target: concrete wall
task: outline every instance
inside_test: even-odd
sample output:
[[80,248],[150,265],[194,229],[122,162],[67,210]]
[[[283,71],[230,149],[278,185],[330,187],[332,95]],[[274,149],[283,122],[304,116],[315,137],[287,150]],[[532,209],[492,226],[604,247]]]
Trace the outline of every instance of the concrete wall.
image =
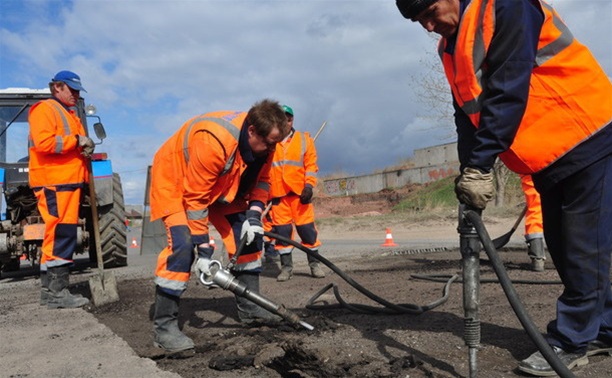
[[415,150],[413,160],[415,167],[425,167],[435,165],[442,165],[448,163],[453,163],[458,162],[457,146],[456,141],[452,143],[449,143]]
[[329,180],[324,180],[324,189],[326,194],[333,196],[341,196],[377,192],[386,188],[398,188],[412,183],[421,184],[436,181],[443,178],[451,176],[455,176],[459,174],[459,165],[456,148],[456,142],[419,149],[414,151],[414,157],[415,167],[409,169],[389,171],[375,174],[349,177]]

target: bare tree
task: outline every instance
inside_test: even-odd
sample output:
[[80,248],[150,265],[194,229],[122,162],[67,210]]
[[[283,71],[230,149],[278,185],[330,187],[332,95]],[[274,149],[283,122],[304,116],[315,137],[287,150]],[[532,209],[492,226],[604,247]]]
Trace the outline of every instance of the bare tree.
[[506,188],[509,178],[513,174],[499,158],[495,162],[493,171],[495,184],[496,194],[494,201],[495,207],[500,207],[504,205],[506,194]]
[[423,105],[424,113],[419,115],[420,117],[434,119],[438,125],[442,128],[448,129],[447,139],[456,139],[455,135],[454,120],[452,104],[452,97],[449,86],[444,74],[443,67],[438,56],[434,52],[428,51],[425,58],[420,60],[421,66],[425,68],[425,73],[419,77],[412,75],[412,82],[417,83],[416,89],[417,101]]
[[[426,57],[420,60],[422,67],[426,68],[425,74],[419,77],[413,76],[413,82],[418,83],[417,90],[417,97],[419,102],[421,102],[427,113],[421,117],[435,119],[440,126],[448,129],[448,138],[456,139],[454,124],[454,110],[452,106],[452,95],[443,70],[443,67],[437,54],[433,52],[427,52]],[[506,195],[506,186],[512,173],[498,158],[493,169],[496,191],[496,196],[493,204],[497,207],[503,206]]]

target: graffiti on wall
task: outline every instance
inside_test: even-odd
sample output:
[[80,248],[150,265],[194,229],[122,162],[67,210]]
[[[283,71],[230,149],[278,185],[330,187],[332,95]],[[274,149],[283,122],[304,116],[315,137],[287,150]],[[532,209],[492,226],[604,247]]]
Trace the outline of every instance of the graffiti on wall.
[[454,176],[458,174],[458,173],[455,169],[451,168],[441,168],[437,169],[433,169],[428,171],[428,174],[430,181],[436,181],[450,176]]
[[354,190],[356,186],[356,181],[352,178],[346,178],[344,179],[328,181],[325,181],[325,190],[327,194],[332,195],[344,194],[345,193]]

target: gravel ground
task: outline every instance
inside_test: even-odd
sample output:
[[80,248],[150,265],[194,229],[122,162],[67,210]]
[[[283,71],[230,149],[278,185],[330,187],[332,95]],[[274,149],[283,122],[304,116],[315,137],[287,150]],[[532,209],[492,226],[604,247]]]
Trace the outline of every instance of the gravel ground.
[[[325,285],[336,285],[341,299],[351,304],[382,308],[346,282],[339,273],[326,267],[326,279],[309,278],[304,254],[297,252],[294,278],[285,283],[275,282],[275,265],[267,265],[261,278],[262,294],[298,314],[316,329],[309,331],[291,326],[247,328],[237,322],[232,293],[219,289],[207,289],[193,280],[182,300],[180,322],[184,332],[196,341],[196,355],[189,359],[172,359],[152,347],[150,312],[153,301],[152,273],[155,262],[155,252],[130,248],[129,266],[112,270],[118,281],[120,301],[106,306],[72,310],[50,310],[38,305],[39,279],[25,266],[20,273],[4,274],[0,280],[0,320],[2,376],[15,377],[405,377],[469,377],[468,350],[463,339],[463,308],[460,282],[451,284],[448,297],[440,306],[418,315],[410,314],[383,315],[378,313],[358,313],[338,305],[338,299],[329,291],[322,294],[312,307],[307,305]],[[395,305],[418,308],[441,298],[443,283],[416,278],[416,274],[450,276],[461,272],[456,225],[447,218],[404,226],[390,222],[396,247],[380,247],[385,240],[385,226],[376,221],[368,227],[328,226],[320,229],[324,247],[320,250],[334,266],[375,295]],[[499,284],[482,283],[480,297],[481,345],[477,353],[478,377],[513,377],[522,375],[515,370],[517,362],[533,352],[534,346],[516,318]],[[515,288],[540,331],[554,315],[554,303],[562,288],[559,284],[518,284]],[[512,279],[554,281],[558,278],[549,260],[544,273],[530,272],[520,231],[501,255]],[[578,377],[612,377],[612,358],[590,357],[590,364],[575,372]],[[93,273],[83,258],[72,275],[73,290],[89,295],[87,280]],[[496,236],[508,231],[514,219],[488,221],[489,234]],[[496,278],[484,253],[481,259],[482,278]],[[134,229],[128,240],[136,237],[140,246],[139,229]]]

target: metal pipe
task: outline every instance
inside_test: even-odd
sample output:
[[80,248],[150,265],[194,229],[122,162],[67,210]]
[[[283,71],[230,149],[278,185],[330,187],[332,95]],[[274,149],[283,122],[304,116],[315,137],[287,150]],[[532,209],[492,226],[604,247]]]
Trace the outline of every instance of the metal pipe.
[[472,224],[464,217],[465,205],[459,204],[459,222],[457,229],[460,235],[460,250],[462,257],[463,285],[464,327],[464,341],[468,349],[470,378],[477,378],[477,351],[480,346],[481,332],[479,313],[480,275],[480,255],[481,244],[476,230]]
[[296,314],[288,310],[282,305],[278,305],[260,294],[251,291],[240,281],[233,276],[228,270],[222,269],[221,263],[214,259],[210,264],[211,275],[210,280],[206,280],[206,276],[202,273],[199,278],[201,283],[208,286],[215,284],[224,289],[230,291],[236,295],[241,296],[253,302],[263,308],[271,312],[280,316],[292,324],[300,325],[309,330],[314,330],[314,327],[304,321]]

